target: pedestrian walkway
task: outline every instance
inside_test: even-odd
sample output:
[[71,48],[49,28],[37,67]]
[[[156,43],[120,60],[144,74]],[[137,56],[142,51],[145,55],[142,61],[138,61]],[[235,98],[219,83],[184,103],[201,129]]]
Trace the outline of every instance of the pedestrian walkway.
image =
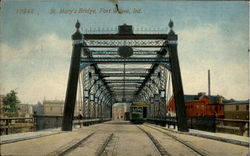
[[61,129],[57,128],[55,129],[50,129],[38,131],[32,132],[18,133],[14,134],[4,135],[0,136],[0,144],[10,143],[12,142],[16,142],[18,141],[31,139],[40,137],[54,135],[52,134],[62,133]]
[[[202,137],[215,140],[226,142],[234,144],[241,145],[249,147],[249,137],[236,135],[234,134],[218,133],[216,131],[216,133],[204,131],[193,129],[189,129],[189,132],[183,134],[188,134],[190,135]],[[174,130],[172,126],[171,128],[164,127],[165,129],[176,132],[177,133],[183,133],[178,131],[176,126]]]

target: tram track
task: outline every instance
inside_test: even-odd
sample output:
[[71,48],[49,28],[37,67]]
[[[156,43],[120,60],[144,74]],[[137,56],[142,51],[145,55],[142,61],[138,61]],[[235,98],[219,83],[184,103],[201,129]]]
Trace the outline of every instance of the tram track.
[[90,138],[92,136],[96,133],[94,132],[92,132],[92,133],[83,138],[79,140],[78,138],[78,140],[74,140],[67,144],[63,146],[62,146],[56,150],[46,156],[63,156],[69,153],[75,149]]
[[[77,139],[73,140],[70,142],[60,147],[56,150],[48,154],[47,156],[59,156],[72,155],[76,151],[74,150],[79,150],[77,149],[86,146],[84,145],[95,133],[96,135],[96,131],[95,131],[85,137],[81,139]],[[114,133],[111,133],[106,137],[104,141],[97,149],[94,155],[98,156],[109,155],[113,153],[108,153],[111,151],[106,151],[112,139],[113,139]],[[99,135],[95,136],[96,137]]]
[[198,154],[199,155],[203,156],[207,156],[211,154],[208,154],[208,152],[201,149],[181,139],[171,134],[165,130],[161,128],[158,128],[157,126],[157,128],[150,125],[151,126],[147,125],[143,125],[150,128],[151,128],[164,134],[172,138],[182,144],[190,149],[194,152]]
[[162,156],[171,156],[171,154],[167,152],[164,148],[159,142],[152,134],[148,132],[144,129],[138,126],[137,127],[148,136],[153,143],[160,154]]
[[105,141],[101,146],[96,153],[96,156],[101,156],[105,154],[105,150],[107,146],[108,146],[112,139],[114,135],[112,132],[106,139]]

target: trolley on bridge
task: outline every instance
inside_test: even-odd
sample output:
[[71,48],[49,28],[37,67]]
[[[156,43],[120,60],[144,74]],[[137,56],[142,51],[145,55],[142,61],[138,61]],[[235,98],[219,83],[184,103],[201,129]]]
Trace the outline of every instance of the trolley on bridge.
[[131,114],[130,115],[131,122],[136,124],[140,124],[144,123],[147,119],[147,112],[148,104],[144,102],[133,102],[130,107]]

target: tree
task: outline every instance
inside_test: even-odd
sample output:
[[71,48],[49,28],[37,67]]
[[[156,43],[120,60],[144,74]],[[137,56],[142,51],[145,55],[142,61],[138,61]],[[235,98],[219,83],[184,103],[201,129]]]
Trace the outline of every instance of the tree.
[[18,105],[20,102],[17,96],[17,92],[15,90],[11,90],[10,93],[6,93],[8,94],[4,97],[3,101],[4,109],[5,114],[9,117],[12,117],[17,116],[18,110],[20,110],[20,107],[19,109]]

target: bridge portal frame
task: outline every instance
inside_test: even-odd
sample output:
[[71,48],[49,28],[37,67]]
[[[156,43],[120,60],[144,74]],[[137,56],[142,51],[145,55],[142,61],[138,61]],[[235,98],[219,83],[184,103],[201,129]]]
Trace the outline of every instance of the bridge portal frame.
[[[115,60],[106,58],[104,59],[95,59],[91,58],[88,48],[91,47],[99,48],[120,47],[112,45],[110,46],[87,45],[84,40],[94,39],[105,40],[126,40],[131,39],[135,40],[146,39],[164,39],[165,43],[161,46],[143,45],[135,45],[130,47],[145,47],[143,48],[162,47],[159,53],[159,57],[153,60],[148,58],[147,59],[141,58],[131,59],[127,59],[124,61],[130,62],[139,63],[151,61],[155,63],[144,80],[136,93],[138,96],[150,78],[156,68],[161,65],[171,71],[173,91],[176,106],[176,110],[178,130],[184,132],[188,131],[187,122],[186,112],[185,108],[183,88],[179,63],[177,51],[177,43],[178,37],[172,29],[173,23],[170,19],[169,25],[171,31],[167,34],[104,34],[81,34],[79,30],[81,24],[77,21],[76,25],[77,30],[72,36],[73,43],[73,47],[69,72],[68,83],[66,93],[64,111],[63,119],[62,124],[62,131],[72,131],[72,127],[74,111],[76,99],[77,88],[78,78],[80,70],[84,68],[89,65],[93,65],[96,67],[95,70],[98,70],[96,66],[97,63],[109,63],[110,61],[113,63],[119,62],[122,60]],[[88,58],[84,60],[81,56],[81,51],[83,47],[85,53],[88,55]],[[165,58],[160,56],[166,55],[168,52],[170,61]],[[103,80],[105,85],[110,94],[112,94],[109,87],[105,84],[108,84]],[[100,75],[102,78],[101,74],[97,71]],[[112,104],[111,109],[112,111]]]

